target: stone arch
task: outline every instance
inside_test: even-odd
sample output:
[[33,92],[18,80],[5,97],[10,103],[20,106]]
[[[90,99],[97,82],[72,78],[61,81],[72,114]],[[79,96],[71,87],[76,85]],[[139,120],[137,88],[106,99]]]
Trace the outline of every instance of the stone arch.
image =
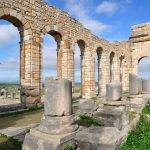
[[114,61],[115,53],[113,52],[111,52],[109,58],[109,62],[110,60],[109,65],[111,67],[109,67],[110,81],[111,83],[114,79]]
[[[47,31],[43,34],[42,45],[41,47],[43,47],[43,43],[44,41],[43,40],[45,35],[47,34],[53,37],[56,42],[57,46],[56,50],[57,54],[57,61],[56,59],[57,63],[57,78],[62,78],[62,53],[61,49],[64,44],[62,38],[63,38],[62,33],[61,33],[57,30],[53,30],[52,28],[52,30],[49,28],[48,28],[49,26],[46,28],[44,29],[47,29],[47,30],[44,31]],[[41,56],[43,53],[44,52],[41,52]],[[41,67],[42,65],[42,60],[41,62]],[[50,29],[49,31],[48,29]]]
[[75,47],[74,52],[74,79],[75,77],[75,72],[76,74],[75,70],[76,66],[75,68],[76,61],[75,63],[76,59],[75,61],[76,50],[75,49],[77,48],[76,45],[78,46],[80,55],[80,71],[81,85],[81,96],[83,96],[83,89],[84,87],[83,82],[84,78],[83,80],[84,76],[83,75],[84,65],[83,67],[85,54],[86,45],[85,41],[81,39],[80,39],[75,42],[75,46],[73,47]]
[[[147,77],[146,78],[148,77],[149,79],[150,75],[149,73],[148,75],[147,72],[149,72],[150,73],[150,68],[149,69],[149,71],[147,70],[148,69],[144,67],[146,69],[141,68],[143,67],[142,64],[141,64],[145,58],[146,59],[147,59],[149,63],[150,61],[150,57],[148,56],[144,56],[138,59],[138,75],[143,78]],[[146,65],[148,65],[148,68],[150,65],[150,63]],[[145,73],[146,73],[146,74],[145,75]]]

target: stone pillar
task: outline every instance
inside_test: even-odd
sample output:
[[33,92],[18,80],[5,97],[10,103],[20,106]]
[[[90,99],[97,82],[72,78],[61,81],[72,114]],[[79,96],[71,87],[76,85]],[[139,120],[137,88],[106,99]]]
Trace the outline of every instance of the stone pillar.
[[124,58],[122,63],[123,71],[122,77],[123,77],[122,79],[122,83],[123,91],[128,91],[129,89],[129,76],[128,78],[129,72],[129,68],[127,63],[125,59]]
[[[22,50],[21,51],[21,56],[23,53],[24,59],[20,62],[24,64],[20,65],[23,67],[22,77],[21,84],[22,88],[21,93],[21,97],[23,100],[23,102],[25,98],[26,103],[33,104],[38,103],[40,102],[41,86],[41,45],[42,41],[41,34],[37,32],[34,32],[33,35],[29,35],[26,33],[24,38]],[[30,95],[27,94],[29,91]],[[33,95],[32,93],[31,91],[33,91]]]
[[27,150],[29,149],[36,150],[40,149],[41,150],[49,149],[50,150],[64,149],[64,146],[73,143],[74,133],[78,128],[78,126],[74,124],[74,117],[72,114],[72,83],[69,81],[65,79],[57,80],[52,80],[48,78],[46,79],[45,88],[45,98],[46,98],[44,102],[44,116],[41,121],[40,125],[36,128],[29,131],[31,132],[27,134],[25,138],[23,146],[23,150]]
[[61,66],[62,62],[62,53],[60,49],[57,49],[57,78],[60,79],[62,78],[62,64]]
[[148,79],[142,79],[142,93],[150,94],[150,78]]
[[73,82],[74,82],[74,55],[73,46],[70,40],[65,40],[63,41],[62,41],[60,46],[61,54],[61,64],[62,68],[61,66],[62,78],[63,78],[67,79]]
[[113,66],[114,64],[113,69],[113,81],[117,81],[120,82],[120,62],[118,57],[116,56],[118,55],[115,55],[113,61]]
[[120,82],[113,82],[106,85],[106,100],[110,101],[114,101],[121,100],[122,94],[122,86]]
[[101,59],[102,57],[102,53],[98,55],[98,60],[97,58],[98,64],[98,95],[101,95],[102,90],[102,86],[101,88],[102,84],[102,70],[101,63],[102,63]]
[[106,83],[107,85],[110,81],[110,79],[109,75],[110,77],[109,64],[110,66],[109,55],[105,52],[103,52],[101,59],[101,66],[102,70],[101,71],[101,95],[105,95],[106,91]]
[[137,76],[134,74],[129,74],[129,94],[132,95],[138,95],[139,93],[139,82],[140,84],[139,80],[138,76]]
[[86,99],[93,97],[95,93],[95,84],[94,67],[95,69],[94,65],[94,61],[95,59],[92,55],[90,51],[90,48],[85,48],[85,49],[82,60],[82,69],[81,67],[82,71],[82,97],[84,98],[88,98]]

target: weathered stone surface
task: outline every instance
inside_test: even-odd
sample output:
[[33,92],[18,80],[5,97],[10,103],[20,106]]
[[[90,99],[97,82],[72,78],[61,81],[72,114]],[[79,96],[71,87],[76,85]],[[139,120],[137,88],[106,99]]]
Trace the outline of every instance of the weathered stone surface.
[[53,135],[53,134],[56,135],[70,133],[76,131],[78,128],[78,126],[74,124],[75,120],[74,121],[74,116],[70,116],[54,117],[44,116],[41,121],[40,126],[39,124],[38,130],[45,133]]
[[69,81],[65,79],[57,80],[52,80],[48,78],[47,78],[45,82],[45,97],[44,108],[44,112],[46,116],[62,116],[71,115],[72,113],[72,83]]
[[77,133],[77,136],[75,138],[77,142],[79,150],[113,150],[118,149],[119,146],[122,141],[122,138],[120,136],[120,132],[117,128],[113,127],[91,127],[89,128]]
[[104,106],[103,108],[99,108],[94,114],[95,117],[106,127],[115,127],[119,129],[120,130],[122,129],[129,124],[129,120],[127,111],[125,106]]
[[132,95],[138,95],[140,90],[139,89],[140,86],[139,85],[140,82],[138,76],[134,74],[129,74],[129,94]]
[[97,105],[96,104],[93,100],[85,99],[80,99],[79,104],[79,110],[80,112],[89,113],[95,111],[97,109]]
[[31,129],[29,134],[26,135],[25,140],[23,144],[23,150],[62,150],[66,147],[64,146],[71,145],[75,145],[75,143],[74,139],[75,133],[68,134],[56,135],[45,134],[45,133],[38,131],[40,130],[35,129]]
[[150,79],[142,79],[142,93],[149,93],[150,95]]
[[111,83],[106,85],[106,100],[110,101],[113,100],[111,101],[121,100],[122,91],[122,87],[121,83],[115,82]]

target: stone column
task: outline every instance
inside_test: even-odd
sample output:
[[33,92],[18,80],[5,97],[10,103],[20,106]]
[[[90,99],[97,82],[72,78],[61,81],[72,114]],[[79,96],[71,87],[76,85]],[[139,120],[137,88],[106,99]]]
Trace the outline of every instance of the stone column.
[[122,64],[123,62],[122,66],[123,68],[122,79],[122,83],[123,91],[128,91],[129,89],[129,68],[127,63],[125,59],[124,58]]
[[110,81],[110,75],[109,64],[110,66],[109,55],[105,52],[103,52],[101,59],[101,69],[102,67],[101,72],[101,95],[105,95],[106,91],[106,83],[107,85]]
[[31,35],[29,35],[26,33],[24,38],[22,51],[21,54],[22,56],[23,54],[24,58],[21,62],[24,70],[23,71],[21,74],[22,74],[23,78],[21,82],[22,89],[21,94],[22,101],[23,101],[30,104],[34,104],[40,102],[41,86],[41,45],[42,41],[41,34],[37,32],[35,32]]
[[113,61],[113,66],[114,64],[113,69],[113,81],[117,81],[120,82],[120,63],[119,59],[115,54]]
[[62,78],[64,78],[69,80],[73,82],[74,82],[74,56],[73,45],[70,40],[63,40],[61,43],[60,47],[61,53],[61,64]]
[[62,62],[62,53],[60,49],[57,49],[57,78],[60,79],[62,78],[62,64],[61,66]]
[[95,89],[94,70],[95,66],[94,68],[94,62],[95,58],[92,55],[90,51],[90,50],[89,46],[88,48],[85,48],[85,49],[82,60],[82,69],[81,67],[82,71],[82,97],[84,98],[88,98],[86,99],[93,97],[95,92],[94,93]]
[[23,150],[33,149],[38,150],[38,149],[43,150],[47,149],[51,150],[64,149],[64,146],[69,144],[73,142],[74,134],[75,136],[74,131],[78,130],[78,126],[74,124],[74,117],[72,114],[72,83],[69,81],[65,79],[57,80],[52,80],[48,78],[47,77],[45,84],[45,91],[44,112],[44,116],[41,121],[40,125],[36,128],[35,129],[31,129],[30,133],[26,135],[23,146]]
[[102,89],[102,69],[101,65],[102,61],[101,62],[102,54],[99,54],[98,57],[97,62],[98,60],[98,95],[101,95]]

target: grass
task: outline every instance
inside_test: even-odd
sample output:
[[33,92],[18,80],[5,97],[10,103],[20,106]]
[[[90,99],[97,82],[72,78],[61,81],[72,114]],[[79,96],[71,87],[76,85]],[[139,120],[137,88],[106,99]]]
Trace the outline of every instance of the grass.
[[22,148],[22,143],[15,139],[11,137],[8,137],[4,135],[0,134],[0,150],[21,150]]
[[89,116],[85,114],[80,114],[79,116],[79,120],[77,122],[79,125],[87,127],[93,126],[97,126],[95,127],[100,126],[101,126],[101,123],[95,118],[91,116]]
[[149,107],[145,107],[142,112],[142,115],[141,115],[139,124],[137,128],[129,133],[127,140],[121,147],[120,150],[149,150],[150,148],[150,122],[145,120],[144,118],[144,114],[150,114],[150,107],[148,106]]
[[143,114],[150,114],[150,106],[146,106],[142,111]]

